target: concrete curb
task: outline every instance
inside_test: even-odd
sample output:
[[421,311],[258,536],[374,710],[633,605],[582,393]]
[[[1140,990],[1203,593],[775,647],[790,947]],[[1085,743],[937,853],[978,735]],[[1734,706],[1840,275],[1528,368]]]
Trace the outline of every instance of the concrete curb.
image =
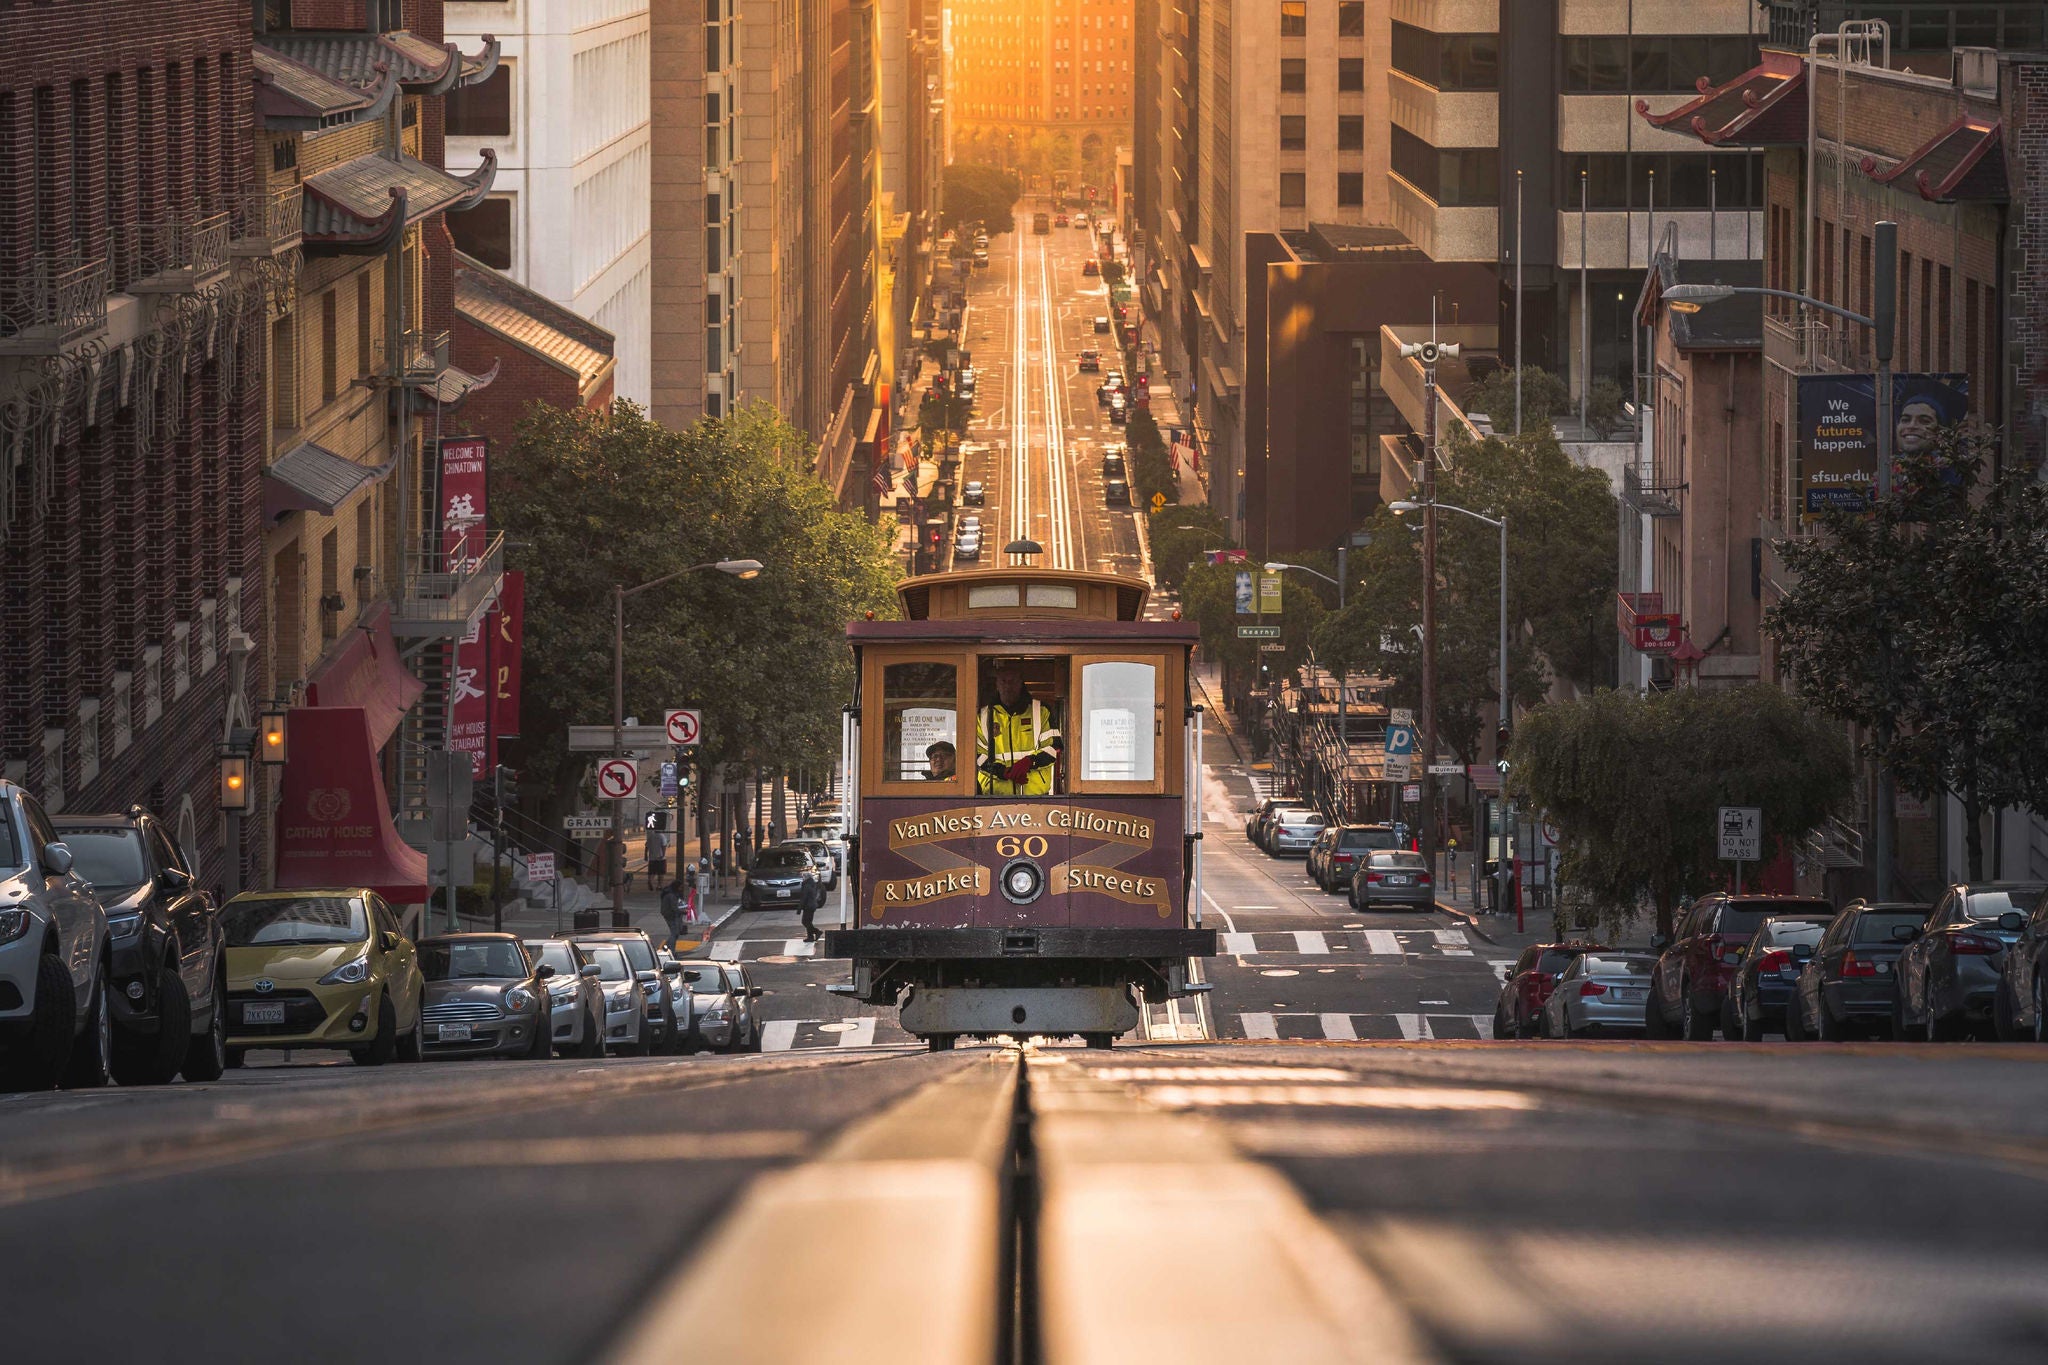
[[1483,917],[1473,911],[1439,900],[1434,903],[1438,910],[1466,923],[1470,932],[1475,934],[1489,944],[1496,947],[1505,947],[1485,930]]

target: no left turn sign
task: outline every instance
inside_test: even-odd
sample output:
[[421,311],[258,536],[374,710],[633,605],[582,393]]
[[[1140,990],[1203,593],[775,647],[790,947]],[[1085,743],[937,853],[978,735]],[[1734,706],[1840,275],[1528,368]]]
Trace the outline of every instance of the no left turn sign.
[[702,724],[700,711],[696,709],[672,709],[665,712],[665,727],[667,738],[672,744],[680,746],[695,745],[700,741]]
[[633,762],[623,759],[609,759],[600,765],[597,776],[598,795],[602,799],[622,800],[632,797],[637,789],[638,777],[637,767]]

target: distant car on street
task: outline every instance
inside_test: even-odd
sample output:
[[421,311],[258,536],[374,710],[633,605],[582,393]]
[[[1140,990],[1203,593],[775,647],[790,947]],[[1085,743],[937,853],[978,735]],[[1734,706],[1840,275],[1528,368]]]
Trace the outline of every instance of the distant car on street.
[[548,992],[551,1023],[551,1047],[557,1055],[599,1059],[604,1054],[605,1004],[599,968],[570,941],[557,939],[523,941],[528,954],[536,964],[554,969],[545,983]]
[[1131,500],[1129,483],[1124,478],[1110,478],[1104,480],[1104,503],[1109,506],[1130,506]]
[[1405,850],[1369,851],[1354,874],[1349,891],[1350,905],[1359,910],[1390,906],[1427,910],[1434,908],[1433,878],[1422,854]]
[[1081,350],[1077,367],[1081,373],[1099,373],[1101,369],[1101,359],[1099,350],[1091,348]]
[[986,248],[976,248],[973,253],[972,258],[974,269],[987,269],[990,264],[990,254]]
[[1280,811],[1273,819],[1266,852],[1275,857],[1296,854],[1305,855],[1327,822],[1319,812],[1301,807],[1290,807]]
[[961,397],[971,398],[975,396],[978,382],[978,372],[971,368],[963,368],[958,374],[956,382],[957,391]]
[[1099,277],[1101,273],[1100,263],[1096,259],[1091,258],[1083,262],[1082,275],[1086,277]]
[[1525,1039],[1535,1035],[1541,1015],[1560,976],[1583,953],[1606,950],[1602,945],[1578,941],[1531,945],[1525,948],[1510,968],[1497,998],[1492,1031],[1494,1039]]
[[982,551],[982,545],[979,534],[960,537],[955,543],[954,552],[954,560],[979,561]]
[[106,913],[93,888],[76,869],[73,853],[59,838],[40,802],[21,785],[0,779],[0,999],[0,1080],[20,1088],[103,1087],[109,1079],[112,1049],[111,950]]
[[1064,212],[1056,215],[1055,220],[1055,225],[1059,227],[1066,227],[1070,225],[1070,216]]
[[963,485],[962,500],[965,505],[974,506],[980,506],[985,505],[986,497],[984,482],[980,480],[970,480]]
[[1722,1003],[1752,933],[1772,916],[1833,916],[1832,902],[1818,898],[1766,895],[1735,896],[1719,891],[1700,898],[1682,912],[1668,941],[1653,937],[1652,946],[1660,955],[1645,1008],[1645,1030],[1652,1039],[1679,1036],[1696,1041],[1711,1040],[1720,1024]]
[[1722,1032],[1730,1041],[1759,1040],[1767,1032],[1786,1032],[1786,1016],[1795,994],[1797,979],[1834,916],[1823,912],[1772,917],[1761,924],[1746,947],[1735,975],[1723,999]]
[[1098,315],[1093,320],[1093,329],[1096,334],[1108,334],[1111,330],[1111,319],[1106,315]]
[[725,1052],[759,1051],[761,1041],[761,1021],[757,1010],[762,988],[753,985],[744,965],[690,960],[684,963],[684,977],[691,984],[696,1035],[706,1047]]
[[1114,445],[1106,448],[1102,458],[1101,472],[1104,478],[1127,478],[1125,447],[1121,445]]
[[163,1084],[181,1074],[191,1081],[216,1080],[226,1068],[225,943],[212,895],[201,889],[182,850],[163,823],[140,805],[120,814],[59,816],[54,824],[73,857],[75,872],[89,882],[105,910],[111,944],[112,1074],[122,1085]]
[[1260,805],[1248,813],[1246,824],[1246,838],[1262,850],[1267,848],[1267,835],[1272,819],[1281,811],[1292,808],[1298,804],[1294,799],[1270,797],[1262,801]]
[[545,981],[554,975],[553,967],[531,961],[522,943],[512,934],[464,933],[421,939],[419,951],[424,987],[422,1014],[428,1056],[517,1056],[544,1060],[552,1055],[551,1009]]
[[1087,228],[1090,224],[1090,220],[1089,215],[1085,212],[1076,212],[1072,218],[1072,223],[1075,228]]
[[837,885],[839,874],[838,861],[831,848],[824,840],[799,837],[794,837],[783,841],[777,846],[800,848],[810,855],[824,878],[824,889],[830,891]]
[[2003,955],[2021,938],[2045,888],[2041,882],[1996,882],[1953,885],[1938,899],[1921,933],[1902,953],[1897,966],[1896,1036],[1933,1042],[1994,1035],[1993,1009],[2000,981]]
[[751,911],[767,908],[814,909],[822,903],[823,891],[806,854],[799,850],[770,848],[758,853],[747,873],[740,897],[740,909]]
[[1130,411],[1128,400],[1120,393],[1112,396],[1108,410],[1108,420],[1113,425],[1127,425]]
[[1369,851],[1398,849],[1404,847],[1390,824],[1352,824],[1327,828],[1309,853],[1307,872],[1323,891],[1332,894],[1342,891],[1350,885],[1360,858]]
[[1858,1034],[1889,1036],[1894,1013],[1896,964],[1908,943],[1920,934],[1930,907],[1923,904],[1882,902],[1872,903],[1861,899],[1850,902],[1830,923],[1796,981],[1785,1021],[1787,1040],[1839,1041]]
[[1655,954],[1598,949],[1581,953],[1564,968],[1548,998],[1537,1029],[1540,1037],[1566,1039],[1623,1034],[1640,1034],[1644,1025],[1643,1003],[1647,997],[1649,978],[1655,966]]

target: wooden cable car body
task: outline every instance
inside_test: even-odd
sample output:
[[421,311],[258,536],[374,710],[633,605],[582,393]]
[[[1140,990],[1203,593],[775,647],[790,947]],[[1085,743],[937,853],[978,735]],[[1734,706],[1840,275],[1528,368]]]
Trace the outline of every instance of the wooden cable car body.
[[[1095,573],[1012,567],[917,577],[898,586],[905,619],[851,624],[860,694],[848,711],[843,755],[855,902],[823,945],[826,955],[852,959],[852,983],[832,988],[871,1004],[899,1005],[903,1028],[940,1050],[961,1036],[1081,1036],[1098,1047],[1138,1026],[1140,1003],[1190,994],[1186,960],[1215,953],[1215,931],[1201,927],[1199,872],[1201,712],[1189,702],[1189,654],[1199,635],[1192,623],[1139,620],[1148,589],[1141,581]],[[1023,794],[977,770],[977,744],[1000,743],[990,714],[997,660],[1013,660],[1049,728],[1056,724],[1063,742],[1046,792]],[[954,746],[954,771],[944,774],[943,745]]]

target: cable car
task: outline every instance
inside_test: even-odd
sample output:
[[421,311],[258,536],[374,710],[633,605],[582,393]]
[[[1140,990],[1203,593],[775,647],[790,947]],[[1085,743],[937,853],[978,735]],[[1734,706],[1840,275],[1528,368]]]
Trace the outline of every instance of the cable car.
[[852,981],[829,988],[869,1004],[899,1006],[902,1027],[938,1052],[964,1037],[1078,1037],[1099,1048],[1138,1026],[1141,1005],[1208,989],[1189,979],[1189,959],[1215,954],[1215,931],[1202,926],[1200,867],[1202,710],[1190,702],[1189,655],[1199,636],[1193,623],[1141,619],[1149,588],[1136,578],[1012,565],[915,577],[898,585],[903,620],[852,622],[848,632],[857,661],[858,699],[846,710],[842,757],[857,897],[822,944],[825,955],[851,959]]

